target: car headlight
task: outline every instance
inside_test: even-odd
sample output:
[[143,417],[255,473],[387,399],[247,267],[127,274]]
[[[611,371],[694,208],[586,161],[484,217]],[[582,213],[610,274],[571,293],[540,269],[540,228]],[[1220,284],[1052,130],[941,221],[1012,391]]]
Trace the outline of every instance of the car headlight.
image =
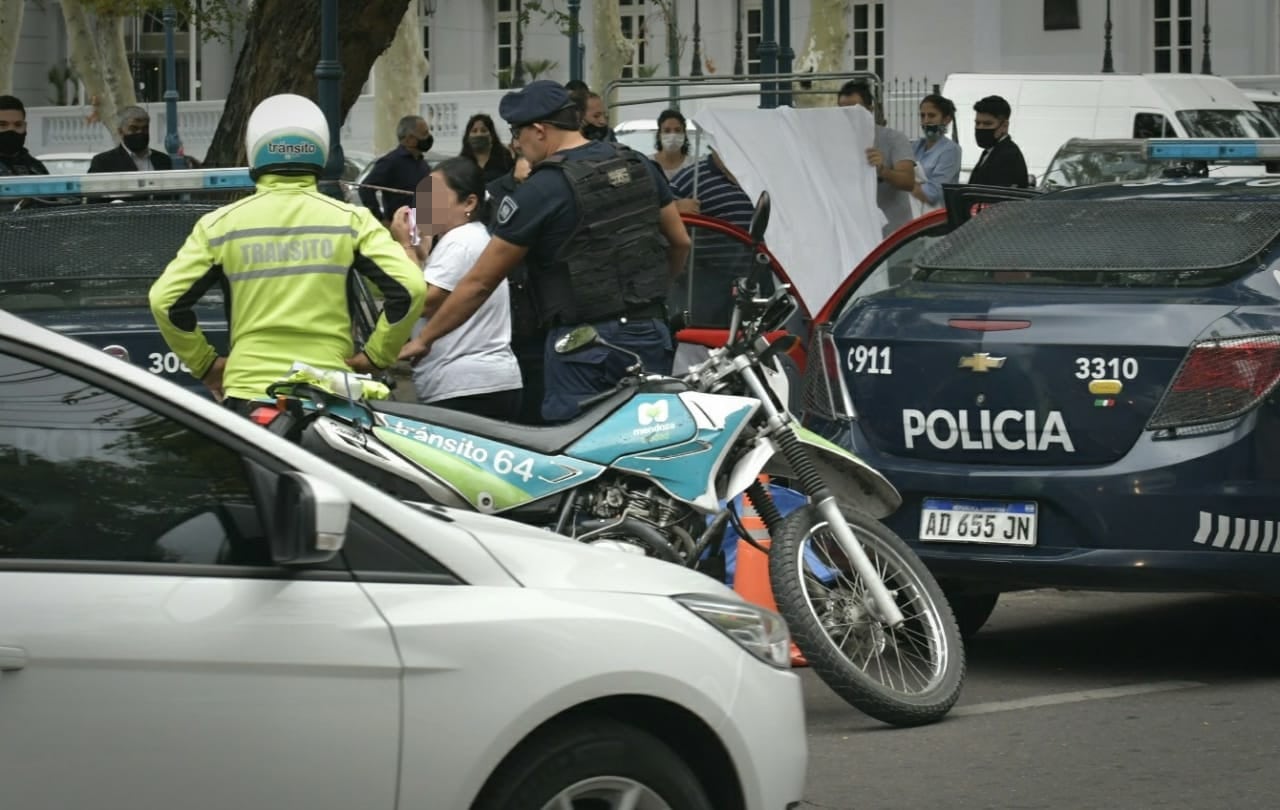
[[791,640],[789,631],[782,617],[773,612],[745,602],[726,599],[721,597],[701,594],[688,594],[672,597],[679,603],[715,627],[754,656],[776,668],[789,669]]

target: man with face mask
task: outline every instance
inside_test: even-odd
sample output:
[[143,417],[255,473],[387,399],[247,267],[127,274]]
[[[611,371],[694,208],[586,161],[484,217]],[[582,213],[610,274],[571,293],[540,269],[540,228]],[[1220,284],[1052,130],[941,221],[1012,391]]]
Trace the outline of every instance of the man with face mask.
[[1030,186],[1027,167],[1021,150],[1008,135],[1011,107],[1003,97],[992,95],[975,102],[975,142],[983,151],[969,177],[969,184],[1025,188]]
[[[388,226],[395,211],[404,206],[414,207],[418,184],[430,174],[431,168],[424,156],[434,145],[434,138],[426,121],[420,115],[409,115],[400,119],[397,126],[398,147],[378,159],[359,190],[361,202]],[[400,191],[382,191],[379,205],[377,189],[371,187],[392,188]]]
[[150,115],[141,107],[129,106],[119,112],[117,131],[121,139],[120,146],[93,156],[88,173],[163,170],[173,169],[172,160],[166,153],[150,150]]
[[19,99],[11,95],[0,95],[0,176],[49,174],[48,169],[25,148],[27,125],[24,105]]

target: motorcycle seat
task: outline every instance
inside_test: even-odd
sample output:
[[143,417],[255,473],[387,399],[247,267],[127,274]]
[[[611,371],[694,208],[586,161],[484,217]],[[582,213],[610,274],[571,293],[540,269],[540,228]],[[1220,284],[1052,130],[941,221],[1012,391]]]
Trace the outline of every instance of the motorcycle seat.
[[575,419],[566,423],[548,426],[541,426],[501,421],[456,410],[417,403],[409,403],[387,400],[369,401],[369,405],[376,412],[447,428],[519,447],[546,455],[556,455],[590,431],[637,394],[639,390],[634,386],[626,386],[605,399],[591,405]]

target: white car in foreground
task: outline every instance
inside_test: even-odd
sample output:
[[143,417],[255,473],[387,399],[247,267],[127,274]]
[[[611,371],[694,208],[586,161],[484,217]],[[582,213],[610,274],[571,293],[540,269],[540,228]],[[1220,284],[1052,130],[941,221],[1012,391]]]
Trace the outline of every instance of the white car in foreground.
[[712,579],[666,563],[561,539],[497,518],[404,504],[185,389],[87,346],[0,311],[0,805],[16,808],[229,808],[492,809],[784,810],[801,799],[807,754],[800,682],[788,668],[789,638],[778,616],[746,604]]

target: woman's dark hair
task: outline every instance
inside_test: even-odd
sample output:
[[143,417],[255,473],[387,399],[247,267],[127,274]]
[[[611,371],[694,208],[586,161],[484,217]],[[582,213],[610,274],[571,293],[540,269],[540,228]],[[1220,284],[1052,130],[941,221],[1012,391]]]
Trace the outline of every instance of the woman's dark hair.
[[661,133],[662,126],[665,121],[673,119],[678,120],[683,130],[686,130],[686,137],[680,153],[684,155],[689,155],[689,146],[687,134],[687,122],[685,116],[677,110],[672,109],[668,109],[659,114],[657,121],[657,129],[655,133],[655,148],[658,152],[662,151]]
[[435,166],[431,173],[439,173],[444,179],[445,183],[455,194],[459,202],[465,201],[470,196],[475,195],[478,200],[477,206],[471,217],[471,221],[486,224],[490,221],[490,204],[486,196],[486,184],[483,172],[473,159],[460,156],[445,160]]
[[469,140],[472,127],[478,122],[482,122],[490,134],[491,140],[489,160],[505,172],[510,171],[514,164],[514,159],[508,150],[504,141],[499,138],[492,118],[488,114],[476,113],[469,118],[463,131],[462,148],[459,156],[475,161],[475,154],[470,144]]
[[930,94],[923,98],[921,102],[921,106],[927,103],[932,105],[938,109],[945,118],[950,118],[954,120],[956,109],[954,102],[947,98],[939,94]]

